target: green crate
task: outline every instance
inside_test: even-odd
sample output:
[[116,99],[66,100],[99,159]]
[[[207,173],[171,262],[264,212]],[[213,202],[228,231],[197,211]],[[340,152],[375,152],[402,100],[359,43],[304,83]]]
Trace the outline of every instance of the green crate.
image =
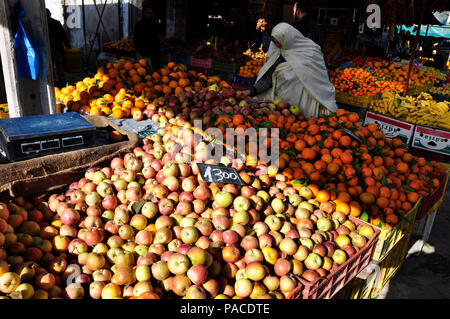
[[232,64],[219,62],[215,60],[213,60],[212,69],[214,69],[214,70],[226,73],[232,73],[230,74],[237,73],[239,69],[239,65],[235,63],[230,63]]

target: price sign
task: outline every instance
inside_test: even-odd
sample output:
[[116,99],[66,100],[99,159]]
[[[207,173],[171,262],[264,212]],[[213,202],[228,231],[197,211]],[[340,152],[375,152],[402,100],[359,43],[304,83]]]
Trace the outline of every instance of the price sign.
[[220,183],[241,185],[241,186],[245,185],[235,168],[232,168],[221,166],[198,163],[197,165],[201,176],[204,181],[210,183]]

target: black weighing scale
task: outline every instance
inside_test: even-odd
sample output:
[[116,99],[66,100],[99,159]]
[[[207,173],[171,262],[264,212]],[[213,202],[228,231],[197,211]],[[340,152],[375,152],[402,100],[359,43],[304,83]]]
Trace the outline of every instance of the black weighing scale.
[[58,153],[95,146],[96,142],[96,127],[89,122],[79,114],[74,112],[58,114],[31,116],[15,118],[0,119],[0,151],[3,156],[2,162],[13,162]]

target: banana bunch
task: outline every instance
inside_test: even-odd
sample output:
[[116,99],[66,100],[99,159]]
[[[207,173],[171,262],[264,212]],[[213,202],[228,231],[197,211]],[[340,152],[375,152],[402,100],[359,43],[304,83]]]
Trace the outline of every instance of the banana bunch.
[[381,99],[374,100],[370,102],[369,108],[381,114],[393,114],[397,108],[400,102],[399,98],[401,97],[397,94],[393,92],[384,92],[381,97]]
[[[438,102],[434,100],[430,95],[426,93],[421,93],[413,102],[408,104],[406,116],[406,121],[418,125],[423,125],[443,128],[446,129],[450,129],[450,121],[449,102]],[[408,102],[412,100],[409,98]]]
[[386,114],[406,121],[414,124],[437,127],[450,130],[450,101],[440,102],[435,101],[431,95],[425,92],[416,97],[410,96],[402,97],[399,95],[392,92],[387,92],[382,94],[382,98],[371,102],[370,109],[381,114]]

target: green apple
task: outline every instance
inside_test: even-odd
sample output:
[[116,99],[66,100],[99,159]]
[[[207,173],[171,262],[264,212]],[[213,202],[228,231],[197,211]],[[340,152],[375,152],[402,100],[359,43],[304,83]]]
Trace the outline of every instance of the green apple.
[[300,115],[302,111],[301,112],[301,108],[297,105],[291,105],[290,109],[289,107],[290,112],[296,116]]

